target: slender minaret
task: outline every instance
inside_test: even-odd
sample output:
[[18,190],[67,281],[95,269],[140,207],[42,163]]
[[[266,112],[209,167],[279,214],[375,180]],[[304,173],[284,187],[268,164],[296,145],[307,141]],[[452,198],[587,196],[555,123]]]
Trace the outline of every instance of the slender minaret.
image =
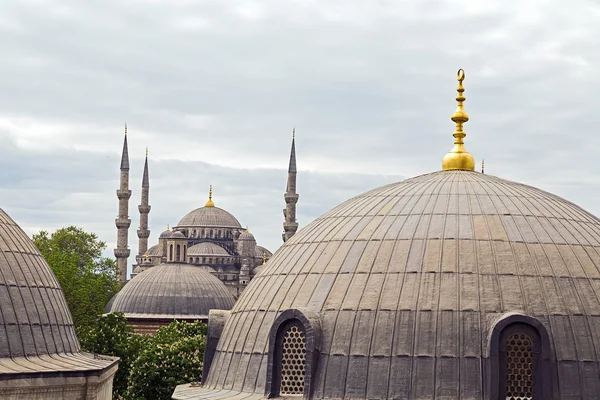
[[120,170],[120,187],[116,192],[119,202],[118,216],[115,222],[117,229],[117,248],[113,251],[117,260],[117,264],[120,282],[125,283],[127,280],[127,260],[130,254],[128,247],[128,232],[131,222],[128,215],[129,198],[131,197],[131,190],[129,190],[129,163],[127,137],[127,125],[125,125],[125,134],[122,155]]
[[148,228],[148,215],[151,209],[149,202],[149,186],[148,163],[148,149],[146,149],[146,156],[143,175],[142,184],[141,204],[138,207],[140,215],[140,224],[137,233],[139,239],[138,252],[138,259],[140,263],[148,249],[148,239],[151,231]]
[[299,196],[296,192],[296,177],[297,171],[296,166],[295,143],[295,128],[294,128],[288,172],[287,190],[284,196],[286,204],[286,207],[283,211],[285,219],[283,224],[284,230],[282,237],[284,242],[291,238],[296,232],[298,228],[298,224],[296,221],[296,206]]

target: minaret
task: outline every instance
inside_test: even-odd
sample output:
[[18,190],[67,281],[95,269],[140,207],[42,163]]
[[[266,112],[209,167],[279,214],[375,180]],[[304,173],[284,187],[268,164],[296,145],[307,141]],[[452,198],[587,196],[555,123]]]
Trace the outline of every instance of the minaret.
[[296,206],[299,196],[296,192],[296,177],[297,171],[296,166],[295,143],[295,128],[294,128],[288,172],[287,190],[284,196],[286,204],[286,207],[283,211],[285,219],[283,224],[284,230],[282,237],[284,242],[291,238],[296,232],[298,228],[298,224],[296,221]]
[[148,215],[151,209],[149,202],[149,186],[148,163],[148,149],[146,149],[146,155],[142,183],[142,188],[141,203],[138,207],[140,215],[140,224],[137,233],[139,239],[138,260],[141,262],[143,255],[147,253],[148,247],[148,239],[151,231],[148,228]]
[[118,216],[115,222],[118,232],[117,243],[117,247],[114,251],[117,263],[119,278],[123,284],[127,281],[127,260],[130,254],[128,247],[128,232],[131,222],[128,215],[129,198],[131,197],[131,190],[129,190],[129,163],[127,137],[127,125],[125,125],[125,134],[122,155],[120,170],[120,187],[116,192],[119,202]]

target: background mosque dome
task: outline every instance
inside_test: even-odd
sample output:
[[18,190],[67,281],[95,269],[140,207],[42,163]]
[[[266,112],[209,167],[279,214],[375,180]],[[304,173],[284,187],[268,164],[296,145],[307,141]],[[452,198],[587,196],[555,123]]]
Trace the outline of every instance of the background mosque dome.
[[246,240],[251,241],[255,241],[255,239],[254,235],[247,230],[243,231],[238,238],[238,240],[242,241]]
[[164,231],[159,235],[159,239],[167,239],[171,237],[172,235],[172,231],[169,229],[168,229]]
[[241,228],[239,221],[230,213],[218,207],[214,206],[206,207],[206,206],[194,210],[185,215],[178,223],[177,228],[202,227],[235,228]]
[[278,339],[272,328],[285,316],[315,323],[312,331],[306,330],[307,342],[319,347],[308,348],[306,368],[312,382],[309,397],[316,398],[491,399],[497,383],[498,336],[504,327],[525,321],[539,332],[539,356],[545,366],[538,387],[553,393],[538,398],[592,398],[598,394],[600,331],[600,223],[597,218],[564,199],[535,188],[472,171],[439,171],[381,187],[344,202],[306,226],[281,247],[251,282],[234,307],[224,327],[202,392],[232,388],[262,395],[273,388],[271,363],[276,363]]
[[188,248],[187,253],[188,256],[223,256],[227,257],[231,256],[224,248],[214,243],[210,242],[202,242]]
[[155,266],[132,278],[121,290],[112,301],[110,308],[107,312],[123,312],[126,318],[149,319],[155,318],[188,319],[195,319],[202,320],[207,318],[210,309],[231,309],[235,300],[221,281],[210,273],[201,268],[181,263],[170,263]]
[[179,231],[174,231],[170,237],[170,239],[184,239],[186,238],[184,234],[183,233]]

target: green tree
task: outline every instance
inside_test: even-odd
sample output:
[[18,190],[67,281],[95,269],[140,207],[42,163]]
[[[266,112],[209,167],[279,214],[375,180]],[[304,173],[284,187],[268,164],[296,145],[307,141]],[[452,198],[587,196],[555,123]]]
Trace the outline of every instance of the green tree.
[[100,316],[92,326],[81,330],[80,337],[81,344],[84,350],[94,353],[120,357],[119,366],[113,382],[113,399],[119,399],[126,398],[127,383],[130,372],[131,363],[136,359],[152,338],[149,336],[135,334],[132,327],[128,325],[123,313],[111,313],[105,316]]
[[103,313],[105,305],[120,288],[116,264],[112,259],[102,257],[102,252],[106,247],[105,242],[100,241],[95,234],[86,232],[74,226],[59,229],[50,235],[47,231],[41,231],[33,236],[33,241],[48,263],[56,276],[64,294],[75,324],[78,333],[88,328],[94,324],[98,316]]
[[128,381],[128,389],[126,398],[131,400],[154,399],[170,399],[175,388],[179,384],[200,381],[202,374],[203,359],[206,340],[206,325],[199,322],[191,323],[176,321],[168,326],[160,328],[132,364]]

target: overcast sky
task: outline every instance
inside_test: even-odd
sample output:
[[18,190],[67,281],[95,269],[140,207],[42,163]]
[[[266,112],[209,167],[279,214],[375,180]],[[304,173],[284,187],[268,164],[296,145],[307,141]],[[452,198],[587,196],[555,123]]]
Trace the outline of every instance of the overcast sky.
[[216,205],[231,212],[256,235],[257,241],[274,252],[281,244],[283,198],[292,127],[296,125],[298,170],[298,221],[302,227],[343,200],[377,186],[440,169],[442,156],[452,147],[453,124],[449,118],[455,108],[456,69],[466,69],[467,148],[479,162],[485,157],[487,173],[547,189],[600,216],[600,7],[596,1],[576,0],[494,1],[303,0],[299,1],[103,0],[69,1],[39,0],[3,0],[0,5],[0,206],[30,234],[42,229],[51,230],[73,224],[97,233],[112,254],[116,239],[117,190],[124,121],[128,123],[131,164],[130,247],[136,253],[141,176],[146,145],[150,152],[151,244],[166,227],[206,202],[209,183],[214,186]]

